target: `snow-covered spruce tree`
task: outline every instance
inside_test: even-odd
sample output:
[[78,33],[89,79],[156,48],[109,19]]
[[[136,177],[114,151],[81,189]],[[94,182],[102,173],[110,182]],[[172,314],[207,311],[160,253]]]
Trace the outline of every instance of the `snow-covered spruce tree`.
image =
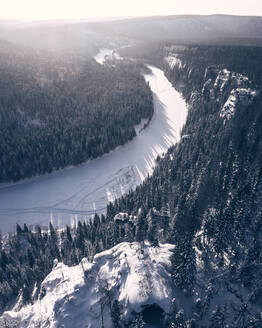
[[179,241],[176,245],[175,251],[171,257],[172,273],[172,277],[175,287],[180,289],[188,295],[192,294],[195,282],[196,266],[195,250],[192,246],[192,242],[185,237]]
[[228,315],[227,311],[227,307],[226,305],[220,306],[222,305],[218,305],[214,311],[212,313],[211,320],[210,318],[210,323],[209,327],[212,328],[227,328],[226,319]]
[[138,314],[131,324],[131,328],[144,328],[145,324],[143,320],[142,314]]
[[171,319],[171,324],[170,322],[169,328],[187,328],[186,323],[186,318],[183,310],[179,310],[178,312],[174,312]]
[[142,213],[139,213],[137,219],[136,226],[135,239],[137,242],[141,242],[144,241],[145,233],[145,218]]
[[158,222],[160,221],[156,214],[154,209],[150,209],[150,210],[146,218],[148,228],[147,233],[147,237],[150,243],[153,245],[157,246],[158,244]]
[[118,328],[122,327],[120,325],[121,313],[120,306],[118,300],[114,300],[113,304],[111,308],[111,316],[114,327],[114,328]]

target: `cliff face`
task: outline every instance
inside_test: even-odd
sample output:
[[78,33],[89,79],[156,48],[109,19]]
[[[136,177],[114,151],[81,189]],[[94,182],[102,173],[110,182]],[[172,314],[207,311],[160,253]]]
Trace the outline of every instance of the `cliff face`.
[[[254,83],[246,76],[240,73],[235,72],[228,69],[223,65],[202,65],[198,66],[196,62],[183,58],[183,50],[188,48],[178,47],[179,46],[166,48],[166,57],[164,57],[163,64],[166,73],[174,84],[176,88],[180,91],[190,104],[196,96],[201,97],[203,101],[217,104],[225,110],[226,109],[230,110],[233,107],[246,107],[251,104],[258,93],[254,88]],[[193,53],[190,55],[194,56],[194,49],[189,50]],[[174,52],[178,49],[178,53]]]

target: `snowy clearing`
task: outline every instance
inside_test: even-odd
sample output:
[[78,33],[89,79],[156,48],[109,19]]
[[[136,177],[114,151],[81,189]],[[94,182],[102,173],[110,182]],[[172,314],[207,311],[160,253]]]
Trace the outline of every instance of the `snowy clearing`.
[[178,92],[174,89],[161,70],[155,67],[149,66],[153,73],[145,76],[153,92],[155,113],[148,127],[140,132],[132,141],[99,158],[72,168],[68,168],[58,172],[20,182],[16,184],[9,184],[0,186],[0,229],[4,232],[14,231],[17,223],[31,225],[47,226],[51,219],[55,225],[61,227],[73,223],[77,220],[82,220],[93,215],[95,211],[99,213],[105,212],[108,202],[126,193],[141,183],[148,174],[152,174],[157,156],[163,153],[180,139],[180,131],[185,122],[187,115],[186,104]]
[[175,245],[162,244],[158,247],[153,247],[148,244],[130,243],[125,242],[95,256],[92,264],[85,259],[77,266],[69,267],[61,263],[56,264],[52,271],[41,284],[41,290],[45,292],[45,297],[39,298],[31,305],[26,306],[17,312],[13,310],[4,313],[0,320],[12,321],[17,323],[21,328],[38,327],[46,327],[50,328],[61,327],[69,328],[73,327],[77,328],[90,327],[94,328],[101,327],[101,322],[103,318],[104,328],[113,326],[110,311],[110,307],[117,298],[123,311],[122,316],[124,322],[128,324],[134,314],[142,311],[145,305],[157,304],[166,313],[170,313],[172,309],[172,280],[168,271],[171,265],[170,258]]

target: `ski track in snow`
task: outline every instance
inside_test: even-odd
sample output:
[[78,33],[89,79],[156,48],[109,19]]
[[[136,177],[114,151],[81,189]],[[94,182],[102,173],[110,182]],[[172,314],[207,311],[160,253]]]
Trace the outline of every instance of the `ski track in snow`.
[[148,174],[152,174],[155,164],[156,157],[167,151],[168,148],[180,139],[180,131],[185,122],[187,114],[186,104],[178,92],[174,89],[161,70],[153,66],[149,66],[153,74],[145,75],[145,79],[150,85],[154,99],[155,113],[148,127],[140,132],[133,140],[98,159],[93,160],[73,168],[69,168],[47,175],[17,183],[4,185],[0,189],[0,231],[5,232],[15,231],[16,223],[21,224],[47,226],[50,220],[59,227],[74,223],[79,219],[82,220],[92,216],[95,212],[99,214],[104,213],[109,202],[133,189],[143,181]]

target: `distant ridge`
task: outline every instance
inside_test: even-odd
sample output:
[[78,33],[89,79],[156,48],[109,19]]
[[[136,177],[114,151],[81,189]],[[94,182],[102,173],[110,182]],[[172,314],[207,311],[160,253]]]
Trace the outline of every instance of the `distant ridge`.
[[[226,44],[230,44],[230,38],[235,44],[256,45],[261,45],[262,35],[262,17],[258,16],[240,16],[216,14],[212,15],[181,15],[159,16],[115,19],[110,21],[97,22],[79,21],[58,22],[56,26],[54,21],[46,22],[43,24],[12,29],[6,29],[0,26],[0,38],[10,41],[28,46],[42,48],[49,50],[55,50],[68,51],[72,49],[86,51],[91,47],[92,51],[103,46],[107,46],[111,43],[120,44],[126,44],[130,41],[159,42],[173,40],[191,42],[213,42],[217,40],[222,44],[224,39]],[[248,39],[252,39],[252,42],[247,42]]]

